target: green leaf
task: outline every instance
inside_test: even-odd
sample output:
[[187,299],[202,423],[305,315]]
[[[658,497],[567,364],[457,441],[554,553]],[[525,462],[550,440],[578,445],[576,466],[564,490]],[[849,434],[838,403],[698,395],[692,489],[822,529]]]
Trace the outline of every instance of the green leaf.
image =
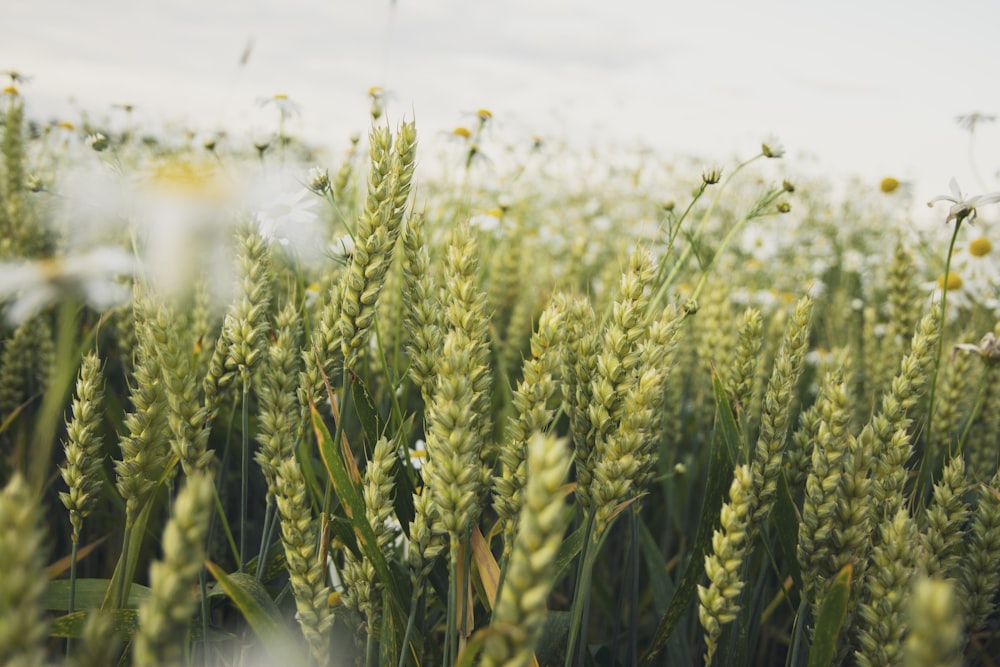
[[206,567],[218,583],[219,588],[225,593],[240,611],[258,638],[276,660],[285,651],[295,651],[295,653],[285,653],[286,657],[297,653],[296,646],[297,642],[280,622],[280,611],[263,586],[252,577],[244,573],[227,574],[222,568],[210,561],[206,561]]
[[659,546],[643,520],[638,522],[639,528],[639,540],[641,551],[649,577],[648,583],[652,591],[655,609],[660,615],[665,611],[669,603],[673,585],[667,572]]
[[[91,609],[77,611],[54,619],[49,627],[49,636],[60,638],[82,638],[83,630],[87,617],[95,611]],[[139,627],[138,609],[114,609],[112,610],[101,610],[97,613],[109,616],[112,620],[113,633],[123,640],[132,640]],[[229,633],[213,628],[209,628],[207,635],[203,636],[201,623],[192,623],[189,629],[193,640],[198,641],[218,641],[231,640],[235,637]]]
[[543,630],[535,651],[539,663],[543,665],[554,664],[564,651],[571,621],[571,614],[567,611],[553,611],[549,610],[546,614]]
[[[264,566],[264,571],[259,580],[262,582],[269,582],[286,572],[287,568],[287,562],[282,544],[279,539],[270,545],[267,552],[269,554],[266,562]],[[252,576],[256,576],[258,556],[255,556],[245,564],[245,571]]]
[[[101,607],[106,593],[111,585],[112,579],[77,579],[75,605],[78,610]],[[43,609],[55,611],[67,611],[69,601],[70,583],[68,579],[60,579],[49,583],[42,597]],[[137,584],[132,584],[125,607],[136,609],[142,601],[150,597],[151,591],[148,587]]]
[[[394,510],[405,534],[409,537],[409,526],[415,515],[413,497],[415,492],[414,479],[411,475],[415,475],[411,463],[407,460],[403,464],[394,466],[394,487],[395,491],[393,499]],[[396,433],[397,444],[402,443],[402,447],[406,450],[407,434],[411,433],[413,415],[410,415]]]
[[358,545],[363,554],[372,564],[392,603],[388,609],[395,615],[396,626],[405,627],[406,612],[399,583],[391,573],[384,554],[377,544],[376,536],[366,516],[364,501],[360,491],[352,481],[328,430],[315,406],[310,405],[312,420],[321,456],[334,489],[357,536]]
[[[86,619],[91,611],[81,610],[56,618],[51,623],[49,633],[50,637],[67,638],[78,638],[82,636],[82,632]],[[138,615],[138,609],[112,609],[99,612],[108,615],[112,618],[112,625],[115,634],[124,639],[131,639],[137,631],[139,626]]]
[[718,525],[721,508],[732,480],[734,460],[731,454],[738,451],[740,439],[733,413],[724,389],[717,376],[713,375],[713,384],[716,401],[716,419],[709,454],[706,488],[701,515],[692,552],[679,585],[666,612],[661,618],[649,648],[643,657],[642,664],[646,667],[655,664],[655,659],[665,647],[674,628],[684,615],[696,593],[698,583],[704,575],[704,559],[711,542],[712,534]]
[[[718,375],[713,373],[713,386],[716,403],[716,416],[713,434],[713,448],[719,444],[727,451],[728,467],[732,468],[736,464],[741,461],[741,446],[742,438],[727,393],[722,385]],[[726,490],[728,493],[728,482]]]
[[350,378],[350,384],[353,400],[369,447],[373,448],[381,435],[380,422],[376,405],[371,394],[363,380],[352,372]]
[[809,655],[808,667],[825,667],[831,664],[834,658],[838,637],[846,617],[854,566],[849,563],[841,569],[826,595],[820,607],[818,612],[812,648]]
[[800,523],[799,518],[784,471],[780,471],[773,513],[773,522],[776,530],[778,542],[789,574],[792,578],[797,592],[803,591],[802,577],[797,554],[798,530]]
[[356,557],[360,558],[362,554],[350,521],[342,516],[334,515],[328,524],[330,535],[337,540],[353,553]]
[[562,542],[555,560],[553,586],[557,585],[567,573],[572,562],[581,551],[584,543],[585,535],[585,526],[583,524]]
[[493,634],[499,634],[500,631],[492,627],[487,627],[475,632],[462,650],[455,662],[455,667],[473,667],[475,660],[484,648],[487,637]]
[[[121,576],[125,600],[130,597],[129,591],[133,581],[147,524],[156,498],[163,483],[161,478],[160,482],[149,494],[131,529],[131,533],[128,540],[128,551],[120,554],[101,608],[106,608],[110,605],[114,607],[116,601],[112,599],[115,595],[115,585]],[[167,474],[165,469],[163,476]]]

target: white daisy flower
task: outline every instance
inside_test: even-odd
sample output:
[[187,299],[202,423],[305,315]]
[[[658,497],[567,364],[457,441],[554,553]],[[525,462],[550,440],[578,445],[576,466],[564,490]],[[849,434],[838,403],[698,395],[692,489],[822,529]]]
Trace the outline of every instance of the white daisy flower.
[[785,153],[785,148],[775,137],[768,137],[762,144],[762,152],[765,157],[777,159],[783,157]]
[[328,169],[317,166],[313,166],[308,173],[308,188],[317,194],[324,195],[331,190],[331,183]]
[[946,278],[945,274],[941,274],[935,281],[925,284],[925,288],[932,294],[932,303],[939,307],[944,293],[944,288],[947,283],[947,312],[946,317],[948,322],[953,322],[960,312],[966,312],[971,306],[973,302],[970,296],[969,291],[962,276],[952,267]]
[[500,222],[500,216],[496,210],[473,216],[468,220],[471,227],[477,228],[485,232],[494,232],[499,228]]
[[957,272],[962,276],[966,289],[976,301],[987,305],[991,302],[996,300],[1000,292],[1000,262],[997,254],[989,238],[984,235],[972,240],[961,252],[956,253],[953,262]]
[[989,332],[982,337],[978,344],[958,344],[953,347],[953,357],[959,350],[963,351],[972,352],[978,355],[988,362],[993,363],[1000,360],[1000,339],[993,332]]
[[93,133],[87,136],[85,141],[90,148],[97,152],[101,152],[108,148],[108,139],[104,134],[97,132],[99,133]]
[[423,439],[417,439],[414,444],[414,446],[409,452],[410,463],[415,470],[420,470],[423,466],[427,458],[426,443]]
[[337,593],[343,592],[344,586],[333,558],[329,555],[327,555],[327,566],[331,589]]
[[12,324],[19,324],[49,305],[68,295],[77,295],[97,310],[104,310],[127,300],[130,294],[127,288],[115,280],[118,276],[134,274],[138,267],[134,257],[120,248],[110,247],[98,247],[81,254],[27,261],[0,262],[0,302],[7,302],[5,317]]
[[335,257],[348,258],[353,254],[355,247],[355,242],[350,234],[344,234],[336,239],[331,246],[331,251]]
[[269,97],[258,98],[258,102],[261,107],[269,106],[273,106],[278,110],[283,120],[284,119],[299,115],[301,111],[301,106],[297,103],[289,99],[288,95],[279,93]]
[[956,179],[953,177],[950,181],[949,185],[952,195],[943,195],[935,197],[928,201],[928,206],[932,207],[939,201],[952,202],[945,224],[955,221],[960,224],[967,219],[970,223],[975,220],[978,207],[993,203],[1000,202],[1000,192],[991,193],[970,197],[961,192]]
[[298,261],[308,266],[318,266],[324,259],[324,230],[318,211],[319,201],[313,192],[290,177],[282,178],[272,176],[252,191],[249,197],[249,208],[257,222],[259,230],[262,235],[284,247],[287,252]]

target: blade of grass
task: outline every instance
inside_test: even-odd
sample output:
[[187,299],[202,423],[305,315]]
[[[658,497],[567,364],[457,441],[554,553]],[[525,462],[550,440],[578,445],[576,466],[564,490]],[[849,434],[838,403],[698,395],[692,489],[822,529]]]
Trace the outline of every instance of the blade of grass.
[[713,376],[713,384],[716,402],[716,422],[708,457],[706,488],[701,515],[691,555],[679,585],[666,612],[661,618],[650,645],[640,663],[645,667],[650,667],[665,647],[674,628],[684,615],[696,593],[697,585],[704,573],[704,559],[714,531],[718,525],[721,508],[732,480],[733,464],[732,453],[738,451],[739,434],[727,396],[717,376]]
[[321,456],[334,489],[344,508],[347,517],[350,521],[358,538],[358,546],[372,564],[392,602],[388,609],[396,616],[395,620],[399,626],[405,626],[405,610],[399,582],[391,574],[384,554],[378,546],[375,534],[366,516],[363,498],[358,488],[348,472],[328,430],[315,406],[310,404],[312,420]]
[[379,414],[373,398],[367,386],[362,379],[352,372],[350,376],[350,383],[353,400],[364,433],[370,447],[374,446],[381,434]]
[[[789,574],[792,578],[797,592],[803,591],[802,577],[797,555],[798,529],[801,522],[785,476],[784,470],[778,476],[778,485],[773,513],[773,524],[776,530],[778,542]],[[792,605],[798,605],[796,600]]]
[[[206,561],[205,565],[225,593],[236,606],[247,621],[257,637],[260,638],[266,650],[276,659],[288,660],[288,656],[294,656],[299,653],[295,648],[298,643],[286,629],[276,619],[280,618],[280,610],[267,593],[266,589],[251,576],[241,573],[230,575],[212,561]],[[296,664],[305,664],[301,659],[295,660]]]
[[831,586],[818,612],[812,648],[809,655],[808,667],[823,667],[832,664],[835,654],[837,642],[844,621],[846,617],[853,571],[853,565],[849,563],[842,568]]
[[[109,579],[76,579],[76,607],[83,609],[100,607],[111,582]],[[50,581],[42,596],[41,603],[44,609],[55,611],[65,611],[69,602],[70,586],[70,581],[66,579]],[[150,595],[151,591],[148,587],[138,584],[133,584],[130,588],[129,597],[125,605],[130,608],[135,608]]]

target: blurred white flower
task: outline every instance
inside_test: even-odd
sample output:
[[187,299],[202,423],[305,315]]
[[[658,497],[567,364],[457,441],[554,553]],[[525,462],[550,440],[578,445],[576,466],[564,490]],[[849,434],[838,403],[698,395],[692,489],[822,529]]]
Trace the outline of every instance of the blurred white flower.
[[994,114],[986,114],[982,112],[976,111],[970,113],[957,116],[956,121],[961,128],[973,133],[979,124],[995,122],[998,117]]
[[8,322],[18,324],[39,312],[42,308],[67,296],[74,295],[80,297],[97,310],[104,310],[127,300],[130,294],[127,288],[115,280],[120,276],[134,274],[138,267],[134,257],[120,248],[110,247],[98,247],[81,254],[27,261],[0,262],[0,302],[8,302],[4,313]]
[[232,239],[237,220],[232,211],[235,201],[231,186],[210,162],[183,158],[170,158],[153,164],[134,190],[135,205],[131,217],[150,284],[163,294],[173,297],[186,295],[197,279],[206,279],[215,305],[223,303],[228,299],[234,265]]
[[260,233],[272,241],[280,244],[291,257],[307,266],[316,267],[323,261],[325,249],[324,232],[317,208],[320,203],[313,192],[301,184],[290,174],[268,174],[268,178],[259,182],[249,195],[249,208],[258,224]]
[[785,148],[775,137],[768,137],[762,144],[762,152],[765,157],[777,159],[783,157],[785,153]]
[[946,277],[943,273],[934,281],[924,284],[925,289],[931,293],[931,302],[938,307],[944,294],[945,287],[947,284],[947,309],[946,320],[951,323],[962,312],[966,312],[973,302],[962,276],[953,267]]
[[336,239],[331,246],[331,251],[335,257],[348,258],[353,254],[355,247],[355,242],[350,234],[344,234]]
[[1000,260],[990,240],[985,236],[981,236],[971,241],[965,248],[955,254],[953,264],[962,276],[969,291],[979,301],[985,301],[996,298],[1000,289]]
[[258,102],[261,107],[273,106],[278,110],[280,115],[283,120],[298,115],[301,111],[301,106],[290,99],[288,95],[279,93],[269,97],[258,98]]
[[276,193],[265,201],[261,202],[254,212],[258,223],[261,234],[283,245],[289,245],[290,241],[289,237],[294,235],[296,226],[309,225],[316,221],[315,200],[306,189],[299,189]]
[[331,184],[328,169],[317,166],[313,166],[309,171],[308,176],[308,186],[313,192],[322,196],[331,191]]
[[489,211],[491,212],[475,215],[468,220],[471,227],[477,228],[485,232],[492,232],[498,230],[500,223],[500,218],[499,211]]
[[101,152],[108,148],[108,141],[106,136],[101,133],[94,133],[87,136],[86,141],[87,145],[95,151]]
[[1000,202],[1000,192],[990,193],[973,197],[969,197],[961,192],[956,179],[952,178],[949,184],[952,195],[943,195],[932,198],[928,203],[928,207],[933,207],[936,202],[943,201],[952,203],[947,219],[946,224],[956,220],[957,225],[968,219],[970,223],[975,220],[978,207],[993,203]]
[[331,589],[336,593],[343,593],[344,587],[337,568],[333,559],[330,555],[327,555],[327,565]]
[[423,466],[427,457],[426,444],[423,439],[417,439],[414,444],[414,446],[409,452],[410,463],[415,470],[420,470]]
[[975,353],[988,362],[993,363],[1000,360],[1000,339],[993,332],[989,332],[982,337],[978,344],[958,344],[953,347],[953,356],[959,351],[966,351]]

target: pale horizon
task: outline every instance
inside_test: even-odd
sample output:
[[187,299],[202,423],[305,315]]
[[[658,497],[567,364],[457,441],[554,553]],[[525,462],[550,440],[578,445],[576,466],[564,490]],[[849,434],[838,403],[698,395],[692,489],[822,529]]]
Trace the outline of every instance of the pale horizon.
[[[367,129],[370,86],[383,86],[390,118],[415,117],[425,137],[471,123],[478,108],[493,111],[496,132],[508,141],[538,135],[580,147],[649,147],[663,159],[693,155],[724,163],[754,154],[763,140],[774,136],[788,149],[786,171],[820,172],[834,179],[854,175],[872,183],[887,175],[913,183],[917,200],[945,192],[953,175],[967,192],[998,189],[1000,126],[984,123],[977,128],[975,152],[982,183],[969,166],[969,136],[955,121],[960,114],[1000,112],[1000,91],[985,83],[987,74],[1000,59],[1000,44],[991,36],[1000,8],[989,2],[953,2],[945,14],[938,3],[841,2],[828,11],[787,0],[679,4],[637,0],[616,3],[518,0],[499,5],[451,0],[352,2],[213,2],[133,3],[12,0],[0,29],[0,68],[22,71],[33,79],[22,88],[29,115],[44,119],[70,116],[79,110],[114,117],[114,104],[135,104],[134,121],[140,124],[185,123],[194,129],[247,131],[272,119],[256,100],[285,93],[303,109],[289,132],[326,146],[344,146],[350,133]],[[239,60],[252,43],[245,66]]]

